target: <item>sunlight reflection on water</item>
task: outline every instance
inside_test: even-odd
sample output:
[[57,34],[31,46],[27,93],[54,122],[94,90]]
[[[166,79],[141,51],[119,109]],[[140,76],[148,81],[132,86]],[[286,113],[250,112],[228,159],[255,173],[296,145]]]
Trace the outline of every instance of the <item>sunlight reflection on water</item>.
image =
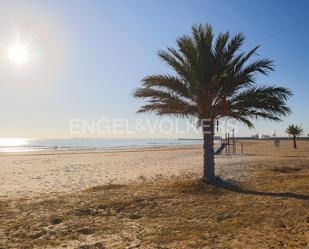
[[21,138],[0,138],[0,146],[3,147],[8,147],[23,146],[27,145],[29,141],[29,139]]

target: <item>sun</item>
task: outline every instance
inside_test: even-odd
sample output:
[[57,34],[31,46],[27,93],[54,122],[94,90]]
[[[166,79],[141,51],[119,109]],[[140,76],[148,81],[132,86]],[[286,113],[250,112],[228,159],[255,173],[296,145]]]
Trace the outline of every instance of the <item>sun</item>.
[[19,65],[27,63],[29,60],[29,51],[27,47],[23,44],[19,42],[15,42],[14,44],[9,47],[8,52],[8,57],[11,62],[17,65]]

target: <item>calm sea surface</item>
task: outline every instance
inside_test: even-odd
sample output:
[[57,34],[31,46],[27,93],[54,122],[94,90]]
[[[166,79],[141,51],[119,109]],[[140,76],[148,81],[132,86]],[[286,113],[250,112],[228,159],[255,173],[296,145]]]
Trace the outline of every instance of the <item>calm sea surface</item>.
[[198,140],[168,139],[30,139],[8,138],[0,139],[0,152],[18,152],[29,151],[52,150],[88,149],[114,149],[137,148],[147,147],[162,146],[178,146],[187,145],[202,144],[202,140]]

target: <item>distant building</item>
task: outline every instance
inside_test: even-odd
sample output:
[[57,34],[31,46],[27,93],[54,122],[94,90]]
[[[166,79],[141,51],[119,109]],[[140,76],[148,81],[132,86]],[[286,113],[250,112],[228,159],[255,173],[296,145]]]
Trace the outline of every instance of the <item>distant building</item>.
[[263,134],[261,138],[264,139],[270,139],[272,137],[269,135],[265,135]]
[[257,134],[255,135],[251,135],[251,138],[254,139],[259,139],[259,135]]

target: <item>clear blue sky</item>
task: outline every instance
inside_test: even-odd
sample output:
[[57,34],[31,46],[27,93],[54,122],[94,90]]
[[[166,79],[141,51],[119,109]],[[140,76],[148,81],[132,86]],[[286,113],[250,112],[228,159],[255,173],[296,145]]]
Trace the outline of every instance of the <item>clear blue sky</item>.
[[168,72],[168,68],[157,58],[156,50],[175,45],[175,39],[181,35],[190,33],[191,25],[198,22],[213,24],[215,32],[228,30],[232,33],[241,32],[245,33],[247,40],[244,48],[248,49],[260,44],[259,54],[274,60],[276,65],[275,72],[261,79],[262,84],[274,84],[291,88],[295,96],[288,102],[293,113],[281,123],[274,123],[262,121],[256,122],[256,131],[242,127],[238,135],[249,135],[257,132],[272,134],[275,129],[282,136],[287,125],[291,123],[302,124],[307,134],[309,130],[308,110],[309,106],[309,81],[308,70],[309,60],[308,1],[230,1],[171,1],[114,1],[62,1],[58,0],[46,1],[9,1],[0,2],[0,25],[1,29],[0,42],[1,57],[5,55],[5,47],[18,31],[22,39],[29,43],[33,55],[25,69],[10,65],[3,57],[0,61],[0,104],[1,108],[0,137],[70,137],[69,126],[71,118],[97,119],[102,118],[144,118],[149,116],[135,114],[136,109],[142,102],[133,98],[131,93],[139,84],[141,79],[148,74]]

